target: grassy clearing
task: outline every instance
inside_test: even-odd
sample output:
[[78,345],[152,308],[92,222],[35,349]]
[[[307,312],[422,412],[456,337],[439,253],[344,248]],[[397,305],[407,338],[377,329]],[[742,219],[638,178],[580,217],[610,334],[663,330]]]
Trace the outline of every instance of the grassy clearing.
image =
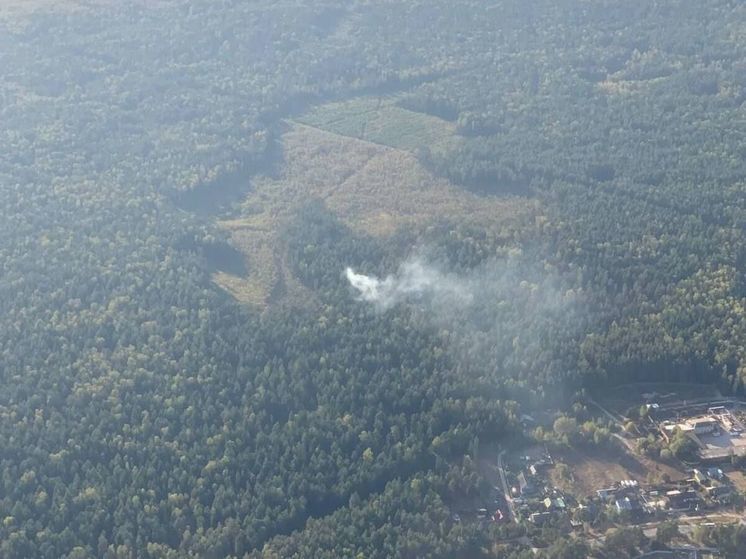
[[410,151],[426,147],[434,151],[447,150],[455,146],[459,140],[455,135],[455,124],[432,116],[407,110],[395,105],[396,97],[362,97],[349,100],[318,106],[299,118],[298,122],[342,135],[368,141],[374,143]]
[[254,180],[252,190],[243,203],[241,217],[220,222],[231,234],[232,244],[246,255],[250,272],[246,279],[217,274],[215,280],[238,299],[251,304],[266,306],[277,293],[300,301],[310,297],[284,267],[283,250],[278,233],[292,219],[298,207],[314,198],[323,200],[329,209],[354,230],[376,236],[388,236],[403,227],[418,227],[439,219],[475,223],[508,235],[519,223],[540,210],[537,202],[521,198],[483,198],[462,190],[428,172],[411,153],[323,131],[312,127],[294,124],[283,138],[285,168],[278,178],[261,177]]

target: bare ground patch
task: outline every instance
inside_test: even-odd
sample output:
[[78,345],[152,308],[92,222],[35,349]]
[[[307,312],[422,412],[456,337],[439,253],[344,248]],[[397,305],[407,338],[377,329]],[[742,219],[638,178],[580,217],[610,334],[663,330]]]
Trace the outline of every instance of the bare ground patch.
[[597,490],[609,487],[614,483],[624,480],[636,480],[642,483],[650,483],[662,481],[665,475],[674,480],[686,477],[683,470],[670,465],[657,462],[644,457],[634,456],[621,450],[610,450],[600,449],[591,451],[584,449],[571,449],[555,453],[555,459],[567,465],[570,479],[566,479],[559,475],[560,469],[555,467],[550,473],[553,483],[557,486],[579,497],[594,495]]
[[746,475],[743,471],[737,470],[730,470],[726,472],[727,476],[733,484],[736,489],[741,493],[746,493]]

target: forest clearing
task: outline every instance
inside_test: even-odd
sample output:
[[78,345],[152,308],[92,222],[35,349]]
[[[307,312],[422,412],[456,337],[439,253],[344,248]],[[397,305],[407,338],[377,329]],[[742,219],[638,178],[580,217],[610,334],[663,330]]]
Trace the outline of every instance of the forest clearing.
[[302,291],[283,264],[282,232],[298,210],[313,199],[322,201],[331,212],[355,233],[385,238],[407,228],[425,229],[427,225],[443,221],[471,224],[488,229],[498,236],[507,238],[519,227],[534,220],[540,224],[541,206],[538,201],[519,197],[485,197],[466,191],[431,173],[409,152],[292,122],[282,138],[284,164],[276,177],[258,176],[253,180],[252,189],[240,205],[239,217],[221,221],[220,225],[230,233],[232,244],[246,255],[250,272],[245,279],[223,273],[215,274],[215,281],[239,300],[249,304],[264,306],[270,303],[279,283],[286,282],[283,292],[297,301],[305,298],[296,296]]
[[398,105],[400,98],[396,96],[382,96],[380,97],[361,97],[317,106],[295,120],[300,123],[315,127],[344,136],[355,138],[373,143],[409,151],[425,148],[435,151],[445,152],[459,145],[460,140],[456,135],[456,125],[452,122],[430,115],[405,109]]

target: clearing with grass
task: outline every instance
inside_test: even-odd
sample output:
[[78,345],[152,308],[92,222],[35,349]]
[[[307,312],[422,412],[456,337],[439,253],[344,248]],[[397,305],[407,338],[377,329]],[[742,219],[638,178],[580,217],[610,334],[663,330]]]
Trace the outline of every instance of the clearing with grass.
[[431,173],[408,151],[391,148],[299,124],[292,124],[283,137],[284,168],[278,178],[258,177],[253,181],[253,188],[241,206],[240,217],[221,221],[221,226],[230,232],[233,245],[245,254],[250,272],[247,277],[241,278],[224,273],[216,274],[213,279],[241,302],[266,307],[282,282],[280,293],[304,300],[302,289],[283,264],[283,251],[280,233],[298,209],[312,199],[320,199],[338,218],[355,231],[381,237],[391,235],[401,228],[420,226],[439,220],[478,224],[486,228],[508,231],[527,216],[539,213],[540,207],[536,201],[517,197],[482,197],[459,188]]
[[437,152],[447,151],[457,146],[461,141],[455,134],[456,128],[455,124],[437,117],[405,109],[397,105],[397,97],[360,97],[338,102],[325,104],[314,108],[297,119],[300,123],[338,134],[408,151],[424,148]]

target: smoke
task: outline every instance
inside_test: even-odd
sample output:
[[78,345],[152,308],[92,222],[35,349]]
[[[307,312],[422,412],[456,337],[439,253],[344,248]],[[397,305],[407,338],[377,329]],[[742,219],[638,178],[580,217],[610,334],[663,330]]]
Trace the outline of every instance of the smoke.
[[582,333],[588,329],[591,318],[587,310],[584,291],[579,288],[577,277],[569,272],[561,273],[539,252],[524,253],[516,248],[508,249],[461,273],[447,272],[448,265],[435,263],[422,256],[422,251],[404,261],[394,273],[383,278],[365,275],[350,268],[345,269],[346,277],[359,299],[372,305],[379,311],[387,311],[398,305],[407,305],[418,311],[409,316],[414,323],[432,326],[442,335],[451,354],[461,370],[479,378],[535,378],[540,371],[544,378],[562,379],[575,366]]
[[382,279],[357,273],[351,268],[345,269],[346,276],[351,285],[359,294],[359,299],[373,304],[381,310],[385,310],[401,302],[428,297],[432,297],[441,302],[448,302],[460,305],[469,305],[473,300],[473,295],[469,281],[451,274],[444,274],[433,266],[426,263],[419,257],[414,257],[404,262],[395,275],[390,275]]

